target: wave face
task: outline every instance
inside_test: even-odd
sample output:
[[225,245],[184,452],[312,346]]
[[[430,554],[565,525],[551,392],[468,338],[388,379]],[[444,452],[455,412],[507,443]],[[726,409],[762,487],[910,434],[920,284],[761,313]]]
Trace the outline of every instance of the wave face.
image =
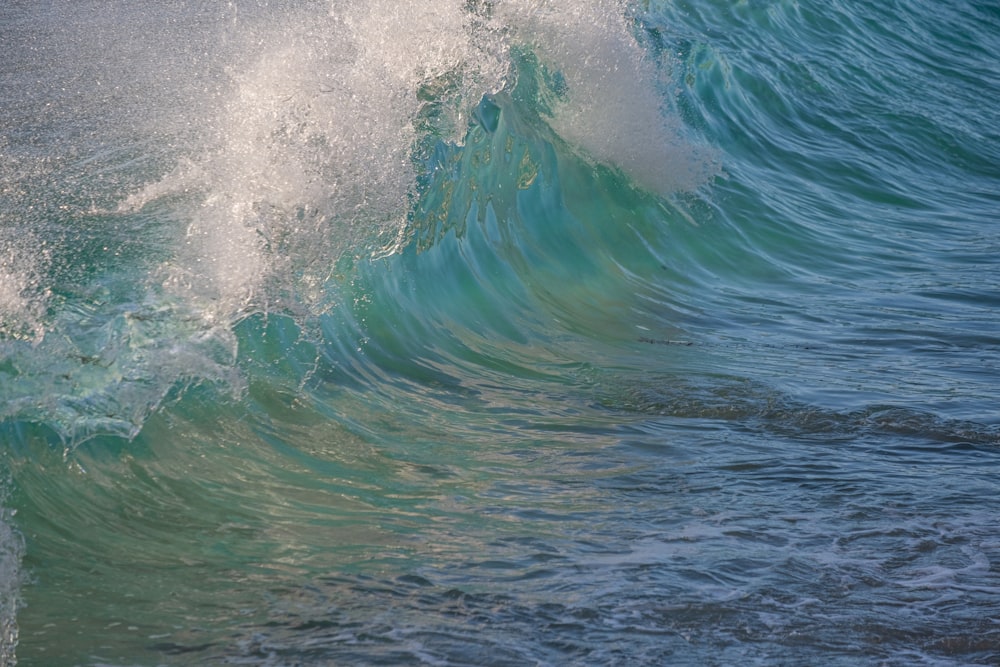
[[1000,457],[997,187],[1000,10],[993,4],[754,2],[447,0],[432,3],[322,0],[131,3],[58,0],[0,8],[0,226],[0,665],[600,664],[990,664],[999,661]]

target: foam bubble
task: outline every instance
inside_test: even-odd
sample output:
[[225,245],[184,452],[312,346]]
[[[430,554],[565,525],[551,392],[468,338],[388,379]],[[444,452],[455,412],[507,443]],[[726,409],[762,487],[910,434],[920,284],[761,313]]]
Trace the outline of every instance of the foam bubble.
[[44,322],[45,311],[50,292],[44,285],[43,275],[49,259],[49,254],[44,242],[40,241],[29,231],[19,230],[16,235],[12,229],[0,227],[0,340],[7,339],[39,341],[45,333]]

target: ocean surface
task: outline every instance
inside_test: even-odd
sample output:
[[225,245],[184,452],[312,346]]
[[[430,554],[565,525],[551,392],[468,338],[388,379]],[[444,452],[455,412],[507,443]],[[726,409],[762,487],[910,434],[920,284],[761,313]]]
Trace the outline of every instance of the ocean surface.
[[996,0],[574,0],[1,0],[0,26],[0,666],[333,665],[1000,665],[1000,3]]

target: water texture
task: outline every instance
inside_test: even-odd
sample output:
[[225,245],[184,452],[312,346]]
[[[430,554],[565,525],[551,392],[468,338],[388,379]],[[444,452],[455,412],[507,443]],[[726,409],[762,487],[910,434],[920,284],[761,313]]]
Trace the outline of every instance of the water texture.
[[432,665],[964,665],[1000,663],[1000,108],[1000,5],[993,1],[927,2],[445,0],[437,2],[310,0],[134,3],[126,0],[10,1],[0,6],[0,523],[0,664],[70,666],[427,664]]

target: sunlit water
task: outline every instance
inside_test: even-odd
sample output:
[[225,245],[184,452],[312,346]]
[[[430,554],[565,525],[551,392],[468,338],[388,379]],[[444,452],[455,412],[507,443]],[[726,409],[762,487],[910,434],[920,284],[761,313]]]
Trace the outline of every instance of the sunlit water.
[[0,7],[0,425],[3,489],[0,511],[0,664],[45,665],[719,665],[996,664],[1000,659],[1000,227],[1000,6],[993,2],[652,1],[188,2],[12,1]]

